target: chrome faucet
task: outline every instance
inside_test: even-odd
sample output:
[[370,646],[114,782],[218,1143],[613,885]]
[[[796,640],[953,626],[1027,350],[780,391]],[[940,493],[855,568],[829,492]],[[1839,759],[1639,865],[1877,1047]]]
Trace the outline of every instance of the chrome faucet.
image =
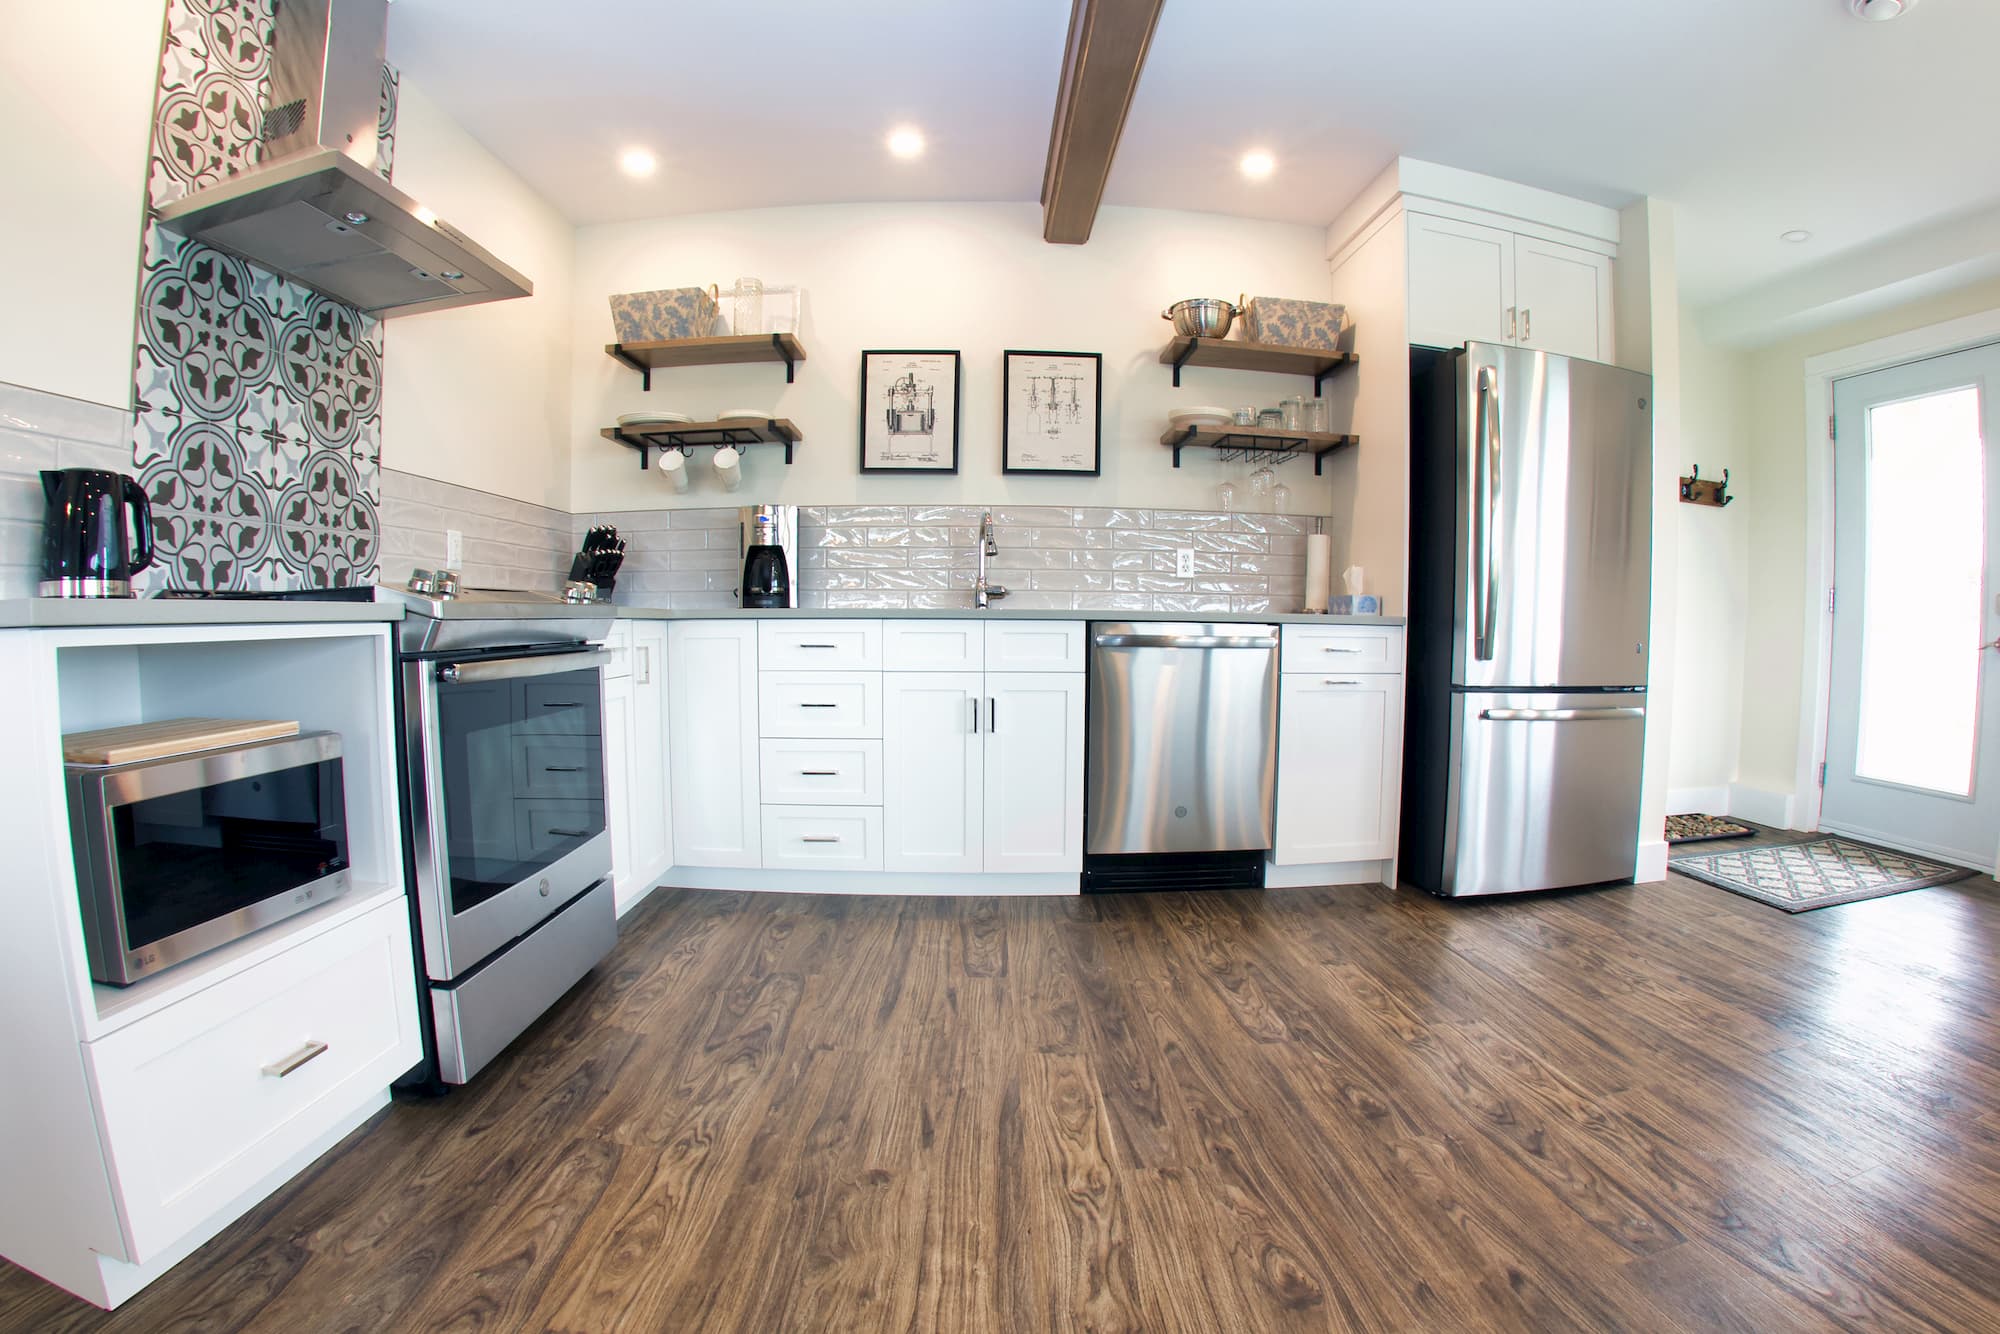
[[1009,594],[1006,588],[989,584],[987,574],[987,558],[998,555],[998,547],[993,535],[992,513],[988,511],[982,515],[978,544],[978,564],[974,595],[975,609],[983,610],[988,609],[992,600],[1005,597]]

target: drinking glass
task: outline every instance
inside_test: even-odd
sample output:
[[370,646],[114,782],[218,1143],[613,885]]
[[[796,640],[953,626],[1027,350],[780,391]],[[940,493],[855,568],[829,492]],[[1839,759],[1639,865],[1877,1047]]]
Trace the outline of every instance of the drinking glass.
[[760,279],[753,277],[744,277],[737,279],[733,290],[735,322],[734,332],[738,334],[763,334],[763,285]]
[[1236,488],[1232,483],[1224,482],[1220,487],[1218,492],[1221,511],[1227,513],[1233,513],[1236,505]]

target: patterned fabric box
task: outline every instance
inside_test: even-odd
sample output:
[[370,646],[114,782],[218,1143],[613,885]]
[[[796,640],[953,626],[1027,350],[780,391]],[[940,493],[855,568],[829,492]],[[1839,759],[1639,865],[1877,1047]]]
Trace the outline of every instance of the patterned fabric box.
[[716,301],[710,290],[698,286],[613,295],[609,299],[617,340],[622,343],[657,341],[704,337],[710,333],[717,314]]
[[1345,323],[1345,305],[1259,296],[1250,300],[1243,309],[1246,336],[1249,340],[1293,347],[1338,350],[1340,335]]

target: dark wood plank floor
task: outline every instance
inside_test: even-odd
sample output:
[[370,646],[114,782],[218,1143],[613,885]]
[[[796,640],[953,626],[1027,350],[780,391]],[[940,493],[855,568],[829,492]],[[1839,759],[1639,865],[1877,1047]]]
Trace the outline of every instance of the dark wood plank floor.
[[798,897],[659,892],[629,923],[616,955],[473,1086],[435,1104],[398,1104],[123,1310],[108,1318],[15,1270],[0,1271],[0,1328],[46,1330],[947,1330],[2000,1329],[2000,891],[1986,878],[1793,917],[1680,877],[1660,886],[1471,904],[1371,888],[1030,901]]

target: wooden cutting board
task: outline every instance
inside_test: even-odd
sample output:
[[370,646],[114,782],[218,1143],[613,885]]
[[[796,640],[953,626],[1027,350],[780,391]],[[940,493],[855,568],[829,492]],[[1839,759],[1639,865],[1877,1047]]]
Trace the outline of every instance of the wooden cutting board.
[[297,721],[239,720],[208,718],[187,718],[65,734],[62,739],[65,762],[99,766],[129,763],[298,734]]

